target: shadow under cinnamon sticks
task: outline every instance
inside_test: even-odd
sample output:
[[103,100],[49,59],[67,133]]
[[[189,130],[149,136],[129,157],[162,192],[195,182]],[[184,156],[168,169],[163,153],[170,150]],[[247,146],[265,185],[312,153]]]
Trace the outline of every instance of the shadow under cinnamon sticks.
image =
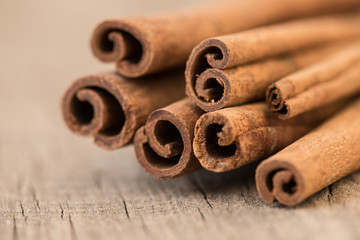
[[148,173],[152,176],[159,179],[169,179],[187,174],[200,168],[200,164],[193,154],[192,144],[194,136],[194,127],[197,120],[204,112],[200,109],[187,98],[160,109],[156,110],[151,113],[145,125],[138,130],[134,139],[134,146],[137,159],[140,164],[144,169]]
[[343,177],[355,171],[360,168],[360,126],[359,122],[360,116],[360,98],[351,105],[308,134],[276,154],[265,160],[259,165],[256,171],[256,183],[259,194],[262,199],[269,203],[277,201],[288,206],[293,206],[300,203],[313,194]]
[[228,35],[210,38],[203,41],[194,48],[188,60],[185,73],[186,83],[186,93],[200,107],[206,111],[213,111],[226,107],[233,106],[264,99],[266,88],[279,79],[299,69],[309,65],[329,55],[336,47],[325,47],[324,43],[332,43],[360,36],[360,13],[333,15],[308,19],[299,20],[266,26]]
[[62,114],[66,124],[73,133],[84,136],[93,136],[95,144],[105,149],[116,149],[131,142],[137,129],[144,124],[149,114],[154,110],[169,104],[184,97],[184,79],[181,72],[174,72],[138,79],[126,79],[115,73],[105,73],[86,76],[78,79],[68,88],[63,97],[61,104]]
[[131,18],[109,19],[99,24],[95,30],[91,39],[92,51],[97,58],[105,62],[116,62],[116,68],[118,72],[127,77],[137,77],[179,66],[184,64],[193,47],[205,38],[227,34],[263,25],[295,18],[350,9],[359,5],[358,0],[295,0],[291,1],[283,0],[263,0],[241,1],[220,1],[213,3],[207,3],[191,9],[154,16],[135,17]]
[[307,133],[317,125],[343,107],[349,100],[325,107],[299,116],[295,118],[284,121],[279,119],[274,113],[268,110],[265,103],[257,103],[223,109],[202,115],[195,125],[195,136],[193,146],[195,155],[198,159],[203,167],[211,171],[218,172],[229,171],[240,167],[252,162],[260,160],[276,152],[290,144]]

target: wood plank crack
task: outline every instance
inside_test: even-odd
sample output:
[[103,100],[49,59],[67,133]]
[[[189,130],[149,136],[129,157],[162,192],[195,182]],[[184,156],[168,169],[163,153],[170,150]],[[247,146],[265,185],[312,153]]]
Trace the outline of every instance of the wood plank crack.
[[122,201],[122,203],[124,207],[125,213],[128,219],[128,220],[132,220],[131,219],[128,208],[126,201],[124,197],[120,191],[120,189],[119,191],[114,183],[110,183],[110,187],[111,185],[112,187],[115,191],[117,195]]
[[125,212],[128,219],[130,220],[129,211],[128,213],[127,205],[125,199],[122,199],[123,204],[125,209]]
[[71,218],[71,215],[69,215],[69,219],[71,234],[71,239],[74,240],[78,240],[76,232]]
[[197,208],[198,211],[203,221],[206,222],[206,221],[205,217],[200,208]]
[[13,232],[12,239],[14,240],[18,240],[18,234],[16,222],[15,215],[13,218]]
[[60,202],[59,205],[59,206],[61,210],[61,215],[60,216],[63,221],[64,215],[64,210]]
[[22,216],[23,216],[25,221],[27,221],[27,217],[28,218],[25,214],[25,211],[22,203],[20,200],[20,205]]
[[189,177],[190,182],[194,185],[197,190],[202,194],[205,201],[208,206],[212,209],[213,207],[209,201],[205,191],[204,190],[196,180]]
[[331,205],[333,202],[333,192],[332,185],[329,185],[328,188],[328,195],[327,196],[329,205]]
[[30,187],[30,188],[29,190],[32,196],[34,201],[36,202],[36,205],[39,211],[41,211],[40,204],[39,205],[39,200],[37,199],[37,195],[34,187]]

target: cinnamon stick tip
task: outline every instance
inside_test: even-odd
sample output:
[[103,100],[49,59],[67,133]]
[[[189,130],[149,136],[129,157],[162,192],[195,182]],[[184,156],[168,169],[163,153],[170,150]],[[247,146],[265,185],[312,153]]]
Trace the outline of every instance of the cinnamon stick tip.
[[199,44],[199,48],[202,48],[204,52],[205,51],[206,51],[205,55],[206,61],[207,59],[208,64],[214,68],[221,69],[225,68],[229,62],[229,53],[230,51],[227,46],[221,39],[217,38],[210,38],[203,41]]
[[279,111],[282,107],[284,103],[284,101],[282,97],[281,91],[277,88],[276,84],[273,84],[269,86],[266,91],[266,101],[271,111]]
[[231,88],[227,77],[220,69],[226,68],[229,63],[229,50],[224,42],[219,38],[211,38],[204,40],[193,49],[187,62],[185,73],[186,83],[186,94],[201,108],[205,111],[213,111],[224,107],[230,98]]
[[296,168],[290,163],[286,161],[273,159],[269,160],[266,160],[259,165],[256,170],[255,176],[257,189],[260,196],[265,202],[269,203],[273,203],[277,201],[284,205],[289,206],[294,206],[298,204],[303,200],[303,196],[305,187],[303,178]]
[[105,149],[111,150],[122,146],[130,142],[133,136],[131,133],[131,119],[126,119],[126,102],[121,95],[121,90],[117,88],[112,79],[117,75],[109,74],[99,74],[97,75],[92,75],[80,78],[73,83],[65,92],[61,101],[61,107],[63,119],[68,128],[75,134],[83,136],[93,136],[95,144]]
[[129,21],[126,19],[117,19],[115,20],[106,20],[99,24],[95,29],[92,35],[90,43],[93,54],[101,61],[106,62],[116,62],[116,70],[124,76],[133,78],[141,76],[147,73],[150,67],[151,61],[154,56],[151,45],[146,34],[147,32],[142,25],[141,20],[140,22],[134,21]]
[[164,180],[169,179],[183,175],[193,170],[198,168],[199,164],[193,155],[192,146],[192,138],[186,127],[177,116],[172,113],[162,109],[153,112],[149,117],[145,126],[139,129],[135,135],[134,141],[135,151],[139,164],[143,167],[146,172],[155,178]]
[[194,153],[200,163],[204,168],[214,172],[222,172],[234,169],[234,163],[233,158],[238,157],[238,149],[235,143],[235,136],[233,132],[233,127],[230,121],[227,120],[226,116],[218,112],[212,112],[203,115],[197,122],[195,128],[195,136],[193,144]]
[[134,147],[136,158],[141,167],[151,176],[157,179],[163,180],[167,180],[173,178],[173,172],[168,168],[171,168],[171,161],[166,161],[166,158],[161,158],[149,145],[145,129],[145,126],[140,127],[135,134],[134,141]]

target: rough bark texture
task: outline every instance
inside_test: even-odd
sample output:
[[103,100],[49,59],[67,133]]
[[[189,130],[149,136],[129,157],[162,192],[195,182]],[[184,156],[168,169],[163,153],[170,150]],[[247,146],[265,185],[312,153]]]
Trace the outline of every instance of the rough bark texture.
[[200,168],[200,164],[194,155],[192,146],[194,135],[194,131],[195,123],[204,112],[191,102],[189,98],[185,98],[168,106],[151,113],[146,123],[145,127],[140,128],[136,134],[134,141],[135,152],[139,163],[144,169],[148,173],[152,176],[159,179],[169,179],[189,173]]
[[290,118],[304,112],[345,97],[348,95],[352,95],[360,91],[360,42],[358,41],[350,45],[325,59],[298,71],[284,78],[269,86],[266,93],[266,100],[271,110],[277,112],[282,119]]
[[[238,105],[256,99],[265,95],[263,88],[265,84],[270,84],[287,74],[299,68],[292,65],[291,61],[295,56],[290,55],[289,59],[276,58],[274,62],[268,61],[264,62],[264,58],[271,57],[318,44],[350,37],[359,36],[360,32],[360,13],[339,15],[300,20],[272,25],[228,35],[206,39],[194,48],[188,60],[185,73],[187,85],[187,93],[203,110],[212,111],[228,106]],[[275,71],[282,68],[284,72]],[[248,90],[248,85],[253,88]],[[261,66],[260,70],[255,66]],[[279,67],[274,66],[277,63]],[[262,62],[257,63],[260,59]]]
[[[228,69],[221,69],[209,68],[205,70],[208,67],[206,62],[197,62],[198,66],[192,69],[187,68],[186,89],[187,93],[197,105],[205,111],[214,111],[225,107],[234,106],[250,102],[261,100],[265,99],[265,93],[268,86],[283,77],[295,71],[311,64],[326,57],[338,49],[344,46],[345,42],[329,44],[321,46],[312,47],[305,49],[245,65],[243,65]],[[202,74],[197,76],[197,72]]]
[[128,77],[136,77],[170,68],[184,64],[193,47],[205,38],[231,33],[246,29],[287,19],[332,11],[337,11],[358,5],[357,0],[348,0],[340,2],[336,0],[296,0],[292,1],[282,0],[271,0],[233,1],[220,1],[193,8],[188,10],[153,16],[116,19],[110,19],[103,22],[96,28],[92,36],[91,45],[94,55],[104,62],[116,62],[116,68],[118,72]]
[[203,167],[214,172],[220,172],[229,171],[262,159],[276,152],[290,144],[307,133],[317,125],[345,105],[345,101],[328,107],[304,114],[292,119],[285,121],[279,120],[275,114],[268,110],[265,103],[258,103],[228,108],[204,114],[197,122],[195,127],[194,152]]
[[358,100],[342,112],[332,118],[316,129],[283,150],[261,163],[256,171],[256,180],[257,188],[261,197],[267,202],[272,203],[276,200],[285,205],[292,206],[299,204],[311,195],[333,183],[343,177],[360,168],[360,126],[359,122],[360,116],[360,98]]
[[167,105],[174,101],[181,99],[184,95],[184,80],[180,71],[176,73],[159,75],[148,78],[137,79],[130,81],[114,73],[108,73],[85,76],[75,81],[64,94],[61,105],[63,117],[69,129],[75,133],[84,136],[93,136],[96,145],[106,149],[115,149],[127,144],[132,140],[137,129],[144,124],[148,116],[153,110]]

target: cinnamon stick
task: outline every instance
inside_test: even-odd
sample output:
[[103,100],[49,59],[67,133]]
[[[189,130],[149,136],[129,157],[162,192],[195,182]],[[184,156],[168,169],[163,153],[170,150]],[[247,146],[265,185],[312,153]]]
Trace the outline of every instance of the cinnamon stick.
[[223,109],[216,111],[207,113],[200,117],[195,126],[195,136],[193,146],[195,155],[198,159],[203,167],[211,171],[218,172],[229,171],[261,159],[280,150],[293,142],[308,132],[321,122],[333,114],[343,106],[344,102],[335,104],[322,109],[304,114],[292,119],[284,121],[278,119],[275,113],[268,110],[265,103],[256,103]]
[[68,88],[63,97],[61,107],[64,120],[70,130],[78,135],[87,136],[93,136],[95,144],[105,149],[115,149],[129,143],[132,139],[137,129],[144,124],[149,114],[154,110],[184,97],[184,80],[181,72],[176,72],[144,78],[128,80],[115,73],[107,73],[91,75],[83,77],[77,80]]
[[[248,90],[248,86],[254,86],[258,81],[253,82],[251,78],[255,78],[257,81],[257,76],[268,76],[272,78],[272,82],[266,82],[270,84],[281,77],[281,74],[276,74],[275,69],[270,67],[268,73],[262,74],[262,69],[256,70],[252,69],[251,73],[244,72],[250,77],[243,76],[241,66],[247,63],[292,51],[317,44],[350,37],[358,36],[360,33],[360,14],[356,13],[354,14],[340,15],[335,15],[310,19],[305,19],[268,26],[228,35],[206,39],[194,48],[188,60],[185,73],[187,95],[191,97],[201,108],[207,111],[214,111],[226,106],[232,106],[244,103],[257,97],[257,93],[265,94],[262,88],[254,87]],[[247,96],[254,92],[253,98]],[[251,76],[255,71],[255,77]],[[275,71],[275,77],[272,77]],[[260,89],[255,91],[252,89]]]
[[135,136],[134,143],[135,151],[138,161],[145,171],[155,178],[162,179],[169,179],[189,173],[200,168],[200,164],[193,154],[192,145],[194,134],[194,128],[196,121],[204,112],[186,98],[151,113],[145,125],[138,130]]
[[266,92],[266,100],[271,110],[279,114],[280,118],[285,119],[293,117],[304,112],[345,97],[349,95],[353,95],[360,92],[360,41],[358,41],[337,52],[325,59],[296,72],[284,78],[269,86]]
[[[326,57],[336,50],[342,47],[348,41],[344,42],[312,47],[305,49],[245,65],[241,65],[230,69],[223,69],[209,68],[205,70],[205,67],[200,70],[189,64],[186,70],[186,89],[187,95],[191,97],[196,104],[205,111],[214,111],[226,107],[234,106],[264,99],[265,93],[268,86],[283,77],[297,70],[314,63]],[[206,63],[199,61],[193,61],[200,66],[207,66]]]
[[288,206],[293,206],[299,204],[308,197],[327,186],[343,177],[360,168],[360,126],[359,122],[360,116],[360,100],[358,100],[345,110],[326,122],[318,128],[263,162],[259,165],[256,171],[256,185],[261,198],[267,202],[272,203],[276,201]]
[[95,56],[103,62],[116,62],[116,68],[118,72],[127,77],[137,77],[171,68],[184,64],[193,47],[205,38],[226,34],[267,24],[298,17],[302,17],[321,13],[338,11],[352,8],[359,5],[358,0],[295,0],[291,1],[283,0],[254,0],[250,1],[220,1],[215,3],[203,5],[196,8],[155,16],[112,19],[107,20],[98,25],[91,38],[91,47]]

